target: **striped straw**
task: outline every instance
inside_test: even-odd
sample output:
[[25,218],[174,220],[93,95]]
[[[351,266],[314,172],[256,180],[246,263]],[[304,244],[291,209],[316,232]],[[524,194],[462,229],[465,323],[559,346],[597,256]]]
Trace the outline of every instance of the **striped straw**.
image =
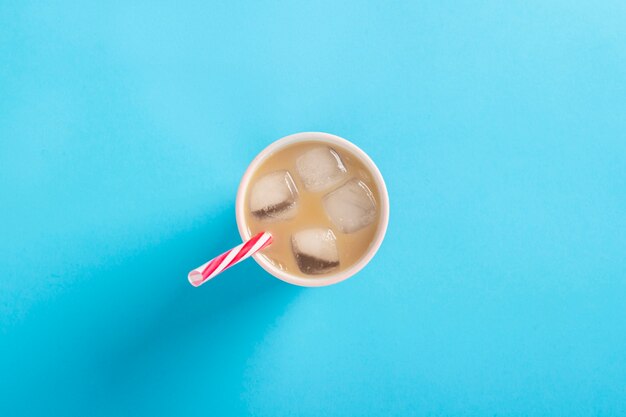
[[228,268],[238,263],[271,244],[272,240],[272,236],[267,232],[261,232],[251,238],[247,241],[220,255],[199,267],[189,272],[188,279],[191,284],[196,287],[211,279]]

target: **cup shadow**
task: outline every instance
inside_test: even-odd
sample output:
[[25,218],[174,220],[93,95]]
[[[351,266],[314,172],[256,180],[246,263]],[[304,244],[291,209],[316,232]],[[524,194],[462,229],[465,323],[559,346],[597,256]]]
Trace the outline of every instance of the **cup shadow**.
[[[173,389],[170,381],[190,378],[205,382],[210,388],[219,382],[221,394],[238,399],[241,379],[245,373],[246,361],[268,329],[285,311],[287,307],[304,289],[283,282],[269,275],[251,259],[244,261],[198,288],[191,286],[186,278],[190,270],[240,242],[234,215],[234,208],[231,204],[223,210],[199,220],[189,230],[176,230],[171,237],[125,254],[92,270],[77,272],[78,278],[73,285],[32,313],[32,318],[14,337],[16,353],[20,349],[24,359],[20,366],[32,370],[14,381],[15,390],[26,389],[35,380],[46,380],[52,377],[72,381],[62,391],[52,390],[41,395],[39,404],[27,406],[42,407],[68,415],[72,407],[80,410],[89,407],[93,414],[118,415],[153,396],[155,389]],[[221,372],[226,369],[235,376],[229,384],[205,377],[207,373]],[[145,377],[155,370],[171,376],[169,380]]]
[[[134,285],[134,291],[149,289],[154,301],[147,303],[148,309],[137,313],[138,318],[129,335],[123,338],[117,338],[115,344],[110,345],[104,355],[100,372],[104,382],[119,388],[120,384],[132,378],[134,373],[141,373],[142,366],[149,366],[150,356],[179,350],[183,352],[198,350],[204,355],[214,354],[224,356],[224,352],[233,349],[229,344],[235,342],[253,344],[266,327],[282,314],[289,303],[303,289],[285,283],[270,276],[251,259],[244,261],[197,288],[190,285],[186,278],[188,271],[240,242],[232,206],[223,212],[204,221],[192,230],[179,234],[173,239],[147,251],[122,269],[126,275],[135,276],[141,269],[140,278]],[[241,333],[233,338],[234,329],[245,329],[246,334]],[[224,331],[229,332],[230,337],[224,335]]]

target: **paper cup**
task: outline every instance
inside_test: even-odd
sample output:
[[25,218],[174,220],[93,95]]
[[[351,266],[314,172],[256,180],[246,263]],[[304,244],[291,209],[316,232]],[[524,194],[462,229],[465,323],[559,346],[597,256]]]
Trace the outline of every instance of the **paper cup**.
[[376,253],[382,243],[387,229],[389,217],[389,199],[385,183],[380,172],[374,163],[364,151],[349,141],[335,135],[319,132],[303,132],[290,135],[275,141],[258,154],[248,167],[243,176],[238,189],[236,203],[236,219],[239,232],[243,241],[248,240],[251,236],[246,225],[244,201],[253,174],[269,155],[292,144],[305,141],[317,141],[339,146],[348,150],[362,162],[368,169],[379,191],[380,201],[380,219],[374,238],[367,251],[360,260],[350,267],[333,274],[322,277],[314,277],[308,278],[289,273],[278,268],[262,255],[258,253],[251,257],[264,269],[273,276],[286,282],[296,285],[309,287],[326,286],[340,282],[354,275],[367,265]]

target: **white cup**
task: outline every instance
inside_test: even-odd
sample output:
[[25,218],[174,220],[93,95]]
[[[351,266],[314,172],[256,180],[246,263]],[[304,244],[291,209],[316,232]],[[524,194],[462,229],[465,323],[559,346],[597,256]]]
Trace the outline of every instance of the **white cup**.
[[252,175],[268,156],[277,151],[294,143],[306,141],[317,141],[339,146],[348,150],[354,155],[359,158],[372,175],[374,181],[379,190],[380,202],[380,220],[374,237],[367,251],[360,260],[350,267],[331,275],[317,278],[307,278],[289,273],[278,268],[259,253],[253,255],[254,260],[270,274],[286,282],[296,285],[310,287],[325,286],[340,282],[352,276],[364,268],[373,257],[381,245],[387,229],[389,217],[389,199],[385,183],[380,172],[374,163],[365,152],[352,143],[340,137],[331,134],[319,132],[303,132],[290,135],[275,141],[258,154],[248,167],[243,176],[238,189],[236,204],[236,219],[239,232],[243,241],[247,240],[251,237],[246,224],[244,201]]

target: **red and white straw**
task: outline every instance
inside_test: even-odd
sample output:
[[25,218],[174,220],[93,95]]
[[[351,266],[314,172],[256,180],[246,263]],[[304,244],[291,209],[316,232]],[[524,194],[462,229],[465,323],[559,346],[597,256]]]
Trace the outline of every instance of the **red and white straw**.
[[272,236],[267,232],[261,232],[251,238],[247,241],[220,255],[199,267],[189,272],[188,277],[190,283],[196,287],[211,279],[228,268],[238,263],[264,248],[268,246],[272,241]]

